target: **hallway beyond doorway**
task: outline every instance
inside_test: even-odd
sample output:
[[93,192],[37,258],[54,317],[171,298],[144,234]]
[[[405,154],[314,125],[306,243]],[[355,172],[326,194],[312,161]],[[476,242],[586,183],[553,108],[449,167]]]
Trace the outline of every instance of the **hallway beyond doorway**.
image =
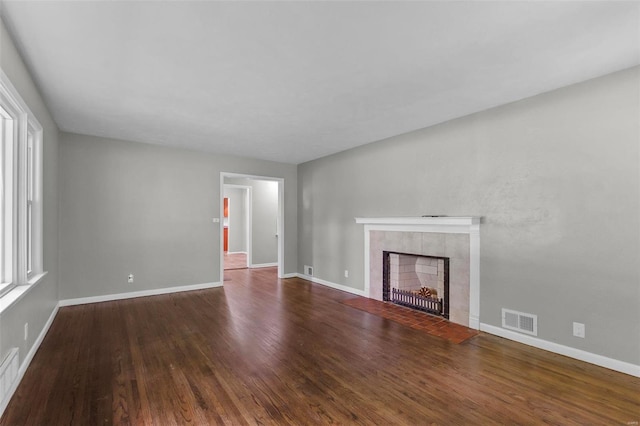
[[224,270],[241,269],[247,269],[247,253],[230,253],[224,252]]

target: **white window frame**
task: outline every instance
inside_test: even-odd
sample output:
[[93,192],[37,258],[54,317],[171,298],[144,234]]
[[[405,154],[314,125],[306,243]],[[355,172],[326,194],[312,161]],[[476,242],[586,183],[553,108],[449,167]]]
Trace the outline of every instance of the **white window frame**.
[[0,138],[2,142],[0,146],[0,296],[10,290],[14,285],[12,278],[13,274],[12,249],[13,251],[13,183],[13,143],[7,143],[7,141],[13,141],[13,136],[15,125],[11,112],[5,109],[2,102],[0,105]]
[[23,100],[4,72],[0,68],[0,114],[4,124],[0,128],[3,132],[0,161],[2,161],[0,187],[0,243],[2,247],[0,254],[0,298],[8,294],[16,287],[34,284],[45,274],[43,270],[42,181],[43,162],[42,157],[43,129],[35,116]]

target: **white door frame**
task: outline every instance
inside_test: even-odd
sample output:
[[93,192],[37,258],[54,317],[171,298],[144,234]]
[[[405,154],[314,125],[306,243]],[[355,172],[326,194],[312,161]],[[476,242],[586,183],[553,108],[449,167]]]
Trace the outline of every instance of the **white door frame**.
[[[283,266],[284,258],[284,179],[282,178],[226,172],[220,172],[219,216],[221,219],[219,225],[220,236],[219,237],[220,261],[219,265],[220,271],[220,283],[224,283],[224,222],[222,219],[224,216],[224,192],[225,178],[243,178],[253,180],[274,181],[278,183],[278,210],[276,227],[278,240],[277,243],[277,274],[278,278],[284,278],[284,270]],[[249,204],[248,224],[252,227],[252,221],[251,204]],[[250,258],[251,254],[251,246],[250,243],[247,247],[249,251],[247,257],[248,265],[251,265]],[[252,230],[246,234],[251,235]]]

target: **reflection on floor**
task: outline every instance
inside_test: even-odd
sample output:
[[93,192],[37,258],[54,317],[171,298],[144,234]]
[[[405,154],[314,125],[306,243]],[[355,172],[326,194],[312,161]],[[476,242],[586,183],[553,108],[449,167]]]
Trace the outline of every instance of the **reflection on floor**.
[[435,316],[388,302],[383,302],[367,298],[359,297],[343,301],[344,304],[399,323],[415,329],[421,330],[435,336],[441,337],[453,343],[460,343],[479,334],[475,330],[450,322],[444,318]]
[[355,295],[298,278],[277,279],[277,267],[226,271],[231,283],[221,287],[60,308],[1,419],[0,425],[95,425],[106,424],[179,425],[258,424],[267,425],[401,425],[637,425],[640,418],[640,378],[484,333],[457,344],[341,303]]
[[224,270],[238,269],[242,269],[247,268],[247,257],[246,253],[232,253],[224,252]]

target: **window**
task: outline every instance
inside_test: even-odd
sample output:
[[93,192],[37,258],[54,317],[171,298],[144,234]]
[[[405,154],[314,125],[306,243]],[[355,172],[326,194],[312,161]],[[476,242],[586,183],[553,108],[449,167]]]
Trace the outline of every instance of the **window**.
[[19,95],[2,70],[0,70],[0,135],[2,144],[0,148],[0,297],[7,293],[16,286],[33,283],[43,273],[42,256],[42,199],[41,194],[42,164],[41,158],[42,140],[42,128],[28,107]]
[[0,148],[0,259],[0,296],[5,293],[13,287],[12,272],[13,210],[13,172],[13,145],[15,121],[12,119],[11,115],[4,107],[4,105],[0,105],[0,136],[2,139],[2,145]]
[[33,157],[33,133],[30,130],[27,135],[26,174],[26,233],[27,233],[25,241],[26,247],[26,263],[27,277],[31,277],[33,270],[33,187],[34,182]]

